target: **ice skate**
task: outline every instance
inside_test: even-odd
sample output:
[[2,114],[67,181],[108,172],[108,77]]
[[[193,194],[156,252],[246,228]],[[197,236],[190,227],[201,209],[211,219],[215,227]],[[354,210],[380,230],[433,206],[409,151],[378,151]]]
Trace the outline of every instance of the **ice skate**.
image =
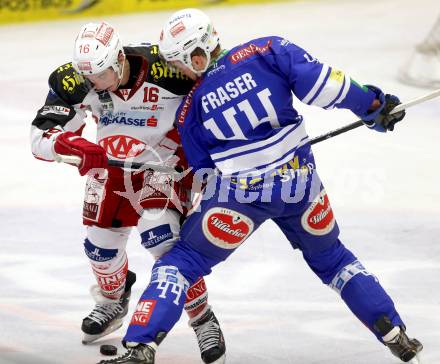
[[135,273],[129,271],[127,275],[125,291],[121,298],[117,300],[108,299],[103,297],[98,286],[92,286],[91,292],[97,303],[91,313],[85,318],[83,320],[81,329],[84,333],[82,343],[87,344],[91,343],[115,331],[123,325],[123,318],[127,315],[129,302],[131,291],[131,287],[134,283],[136,279]]
[[415,338],[411,339],[407,336],[404,330],[399,327],[395,327],[387,336],[393,338],[384,341],[385,345],[390,349],[393,354],[404,362],[408,362],[412,364],[421,364],[421,363],[417,355],[423,348],[423,345]]
[[209,306],[207,310],[200,318],[190,320],[190,325],[195,331],[198,341],[202,360],[206,364],[221,364],[225,363],[225,350],[226,352],[225,342],[218,320]]
[[[127,343],[127,352],[124,354],[116,358],[108,360],[102,360],[97,364],[154,364],[155,358],[156,345],[154,344],[131,343]],[[136,346],[130,346],[130,344],[134,345]]]
[[416,339],[409,339],[405,332],[405,326],[394,326],[388,316],[383,316],[377,320],[374,325],[374,329],[382,336],[383,343],[389,348],[393,355],[394,355],[404,362],[409,362],[413,364],[420,364],[417,354],[423,349],[423,345]]

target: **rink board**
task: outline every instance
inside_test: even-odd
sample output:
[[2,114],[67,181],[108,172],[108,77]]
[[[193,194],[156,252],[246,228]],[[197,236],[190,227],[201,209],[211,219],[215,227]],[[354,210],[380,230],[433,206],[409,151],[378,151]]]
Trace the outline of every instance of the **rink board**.
[[204,7],[212,5],[230,5],[252,3],[265,3],[269,0],[164,0],[160,1],[154,0],[126,0],[122,1],[104,0],[27,0],[7,1],[0,1],[0,24],[34,21],[54,20],[74,18],[103,16],[119,14],[184,8],[189,7]]

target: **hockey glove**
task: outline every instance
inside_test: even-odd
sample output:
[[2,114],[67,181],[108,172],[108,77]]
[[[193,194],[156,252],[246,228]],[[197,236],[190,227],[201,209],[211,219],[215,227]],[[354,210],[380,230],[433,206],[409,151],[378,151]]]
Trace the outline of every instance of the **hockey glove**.
[[60,134],[55,140],[54,147],[55,152],[62,155],[74,155],[81,158],[81,163],[78,167],[80,175],[83,176],[90,170],[94,168],[106,168],[108,163],[106,152],[102,147],[83,138],[72,132],[68,131]]
[[370,128],[380,132],[393,131],[394,129],[394,125],[405,117],[405,110],[399,112],[394,114],[389,114],[395,107],[401,103],[398,97],[394,95],[389,94],[385,94],[378,88],[374,86],[370,85],[366,85],[367,88],[372,91],[376,94],[376,98],[381,102],[381,106],[377,109],[365,115],[361,116],[363,122]]

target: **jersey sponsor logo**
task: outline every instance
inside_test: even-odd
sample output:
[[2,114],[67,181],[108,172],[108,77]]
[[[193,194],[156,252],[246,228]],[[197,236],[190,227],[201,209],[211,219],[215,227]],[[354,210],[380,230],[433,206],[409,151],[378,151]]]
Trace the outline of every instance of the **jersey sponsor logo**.
[[[143,127],[147,126],[151,127],[155,127],[157,126],[157,119],[153,115],[148,119],[136,117],[128,117],[123,114],[118,114],[114,115],[110,114],[106,114],[101,117],[100,122],[102,124],[105,126],[112,124],[123,124],[129,126],[136,126]],[[154,119],[156,120],[155,122],[152,122]],[[150,122],[146,121],[150,120]]]
[[114,29],[106,23],[102,23],[96,34],[95,38],[105,46],[107,46],[107,45],[111,39],[114,32]]
[[65,64],[61,66],[57,69],[57,73],[60,73],[70,69],[73,67],[72,63],[68,63],[66,64]]
[[[134,106],[130,107],[130,110],[137,111],[142,110],[157,111],[161,111],[165,110],[165,108],[163,104],[155,104],[151,105],[146,105]],[[176,98],[178,98],[177,96]]]
[[178,116],[178,121],[180,124],[184,124],[184,121],[189,110],[191,106],[194,92],[200,84],[202,79],[198,79],[196,83],[194,85],[191,90],[185,98],[179,111]]
[[95,275],[97,279],[98,284],[101,289],[106,297],[112,298],[112,295],[118,293],[123,287],[125,283],[127,274],[128,267],[128,263],[126,260],[124,264],[118,271],[107,275],[94,270]]
[[220,207],[215,207],[208,210],[203,219],[203,231],[206,237],[210,242],[219,247],[225,249],[234,249],[241,245],[244,241],[252,232],[254,228],[254,223],[250,218],[236,211]]
[[141,41],[140,46],[144,46],[148,48],[149,46],[150,50],[150,54],[158,56],[159,54],[159,50],[158,45],[153,45],[150,43],[146,42],[142,42]]
[[207,295],[207,291],[206,284],[202,276],[201,278],[188,289],[186,297],[186,303],[187,303],[196,299],[200,297],[205,296]]
[[53,105],[51,106],[45,106],[43,107],[41,112],[39,113],[42,115],[52,114],[65,116],[69,115],[71,109],[66,107]]
[[164,224],[151,229],[146,231],[141,234],[142,240],[142,244],[146,249],[151,248],[156,246],[164,242],[164,241],[172,239],[173,235],[171,228],[169,224]]
[[269,40],[266,45],[265,45],[261,47],[254,44],[250,44],[245,47],[239,49],[233,53],[228,57],[230,60],[232,64],[236,64],[247,59],[256,54],[263,54],[267,52],[271,46],[272,42],[273,41]]
[[108,155],[115,157],[119,159],[124,159],[130,157],[135,157],[141,154],[145,149],[146,145],[141,141],[126,135],[114,135],[102,139],[97,143],[105,149]]
[[68,92],[70,93],[74,93],[77,86],[78,86],[84,83],[84,78],[80,75],[75,72],[76,73],[66,75],[62,80],[63,89]]
[[198,281],[191,286],[187,291],[184,306],[185,311],[187,312],[190,318],[193,318],[202,312],[206,308],[208,299],[208,294],[205,282],[202,276]]
[[163,63],[159,61],[152,64],[151,67],[150,75],[153,77],[156,82],[161,79],[164,78],[168,78],[172,79],[173,78],[185,80],[189,80],[190,79],[186,76],[180,71],[163,64]]
[[102,211],[102,202],[105,196],[105,186],[107,182],[107,178],[97,178],[89,176],[86,183],[85,193],[83,205],[83,218],[89,220],[97,222],[100,218]]
[[108,261],[112,259],[117,256],[118,249],[110,249],[100,248],[91,243],[89,239],[86,238],[84,244],[85,252],[89,259],[90,259],[96,262],[103,262]]
[[157,127],[158,123],[158,119],[156,117],[152,116],[146,120],[146,126],[151,127]]
[[137,305],[136,308],[135,312],[133,314],[132,319],[130,323],[130,325],[146,326],[148,323],[154,310],[157,301],[155,300],[140,300]]
[[327,234],[333,230],[335,224],[335,220],[333,212],[327,195],[325,190],[323,189],[318,195],[308,208],[304,213],[301,219],[301,223],[303,228],[308,232],[313,235],[317,235],[319,236]]

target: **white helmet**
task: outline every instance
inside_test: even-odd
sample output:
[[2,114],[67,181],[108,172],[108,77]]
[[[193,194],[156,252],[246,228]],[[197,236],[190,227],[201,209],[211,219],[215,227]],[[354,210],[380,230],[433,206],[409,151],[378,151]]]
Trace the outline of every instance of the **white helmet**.
[[103,22],[101,23],[88,23],[82,27],[75,41],[73,57],[72,63],[77,72],[83,75],[88,75],[100,73],[110,67],[121,77],[122,73],[122,68],[118,61],[119,52],[123,52],[122,44],[118,34],[112,26],[107,23]]
[[[167,61],[180,61],[197,74],[203,73],[208,68],[210,61],[210,53],[219,45],[219,38],[215,30],[209,17],[204,13],[198,9],[188,8],[176,12],[169,18],[164,27],[160,36],[159,49],[161,56]],[[196,48],[200,48],[205,52],[207,59],[207,63],[205,69],[197,72],[192,66],[191,59],[191,54]]]

